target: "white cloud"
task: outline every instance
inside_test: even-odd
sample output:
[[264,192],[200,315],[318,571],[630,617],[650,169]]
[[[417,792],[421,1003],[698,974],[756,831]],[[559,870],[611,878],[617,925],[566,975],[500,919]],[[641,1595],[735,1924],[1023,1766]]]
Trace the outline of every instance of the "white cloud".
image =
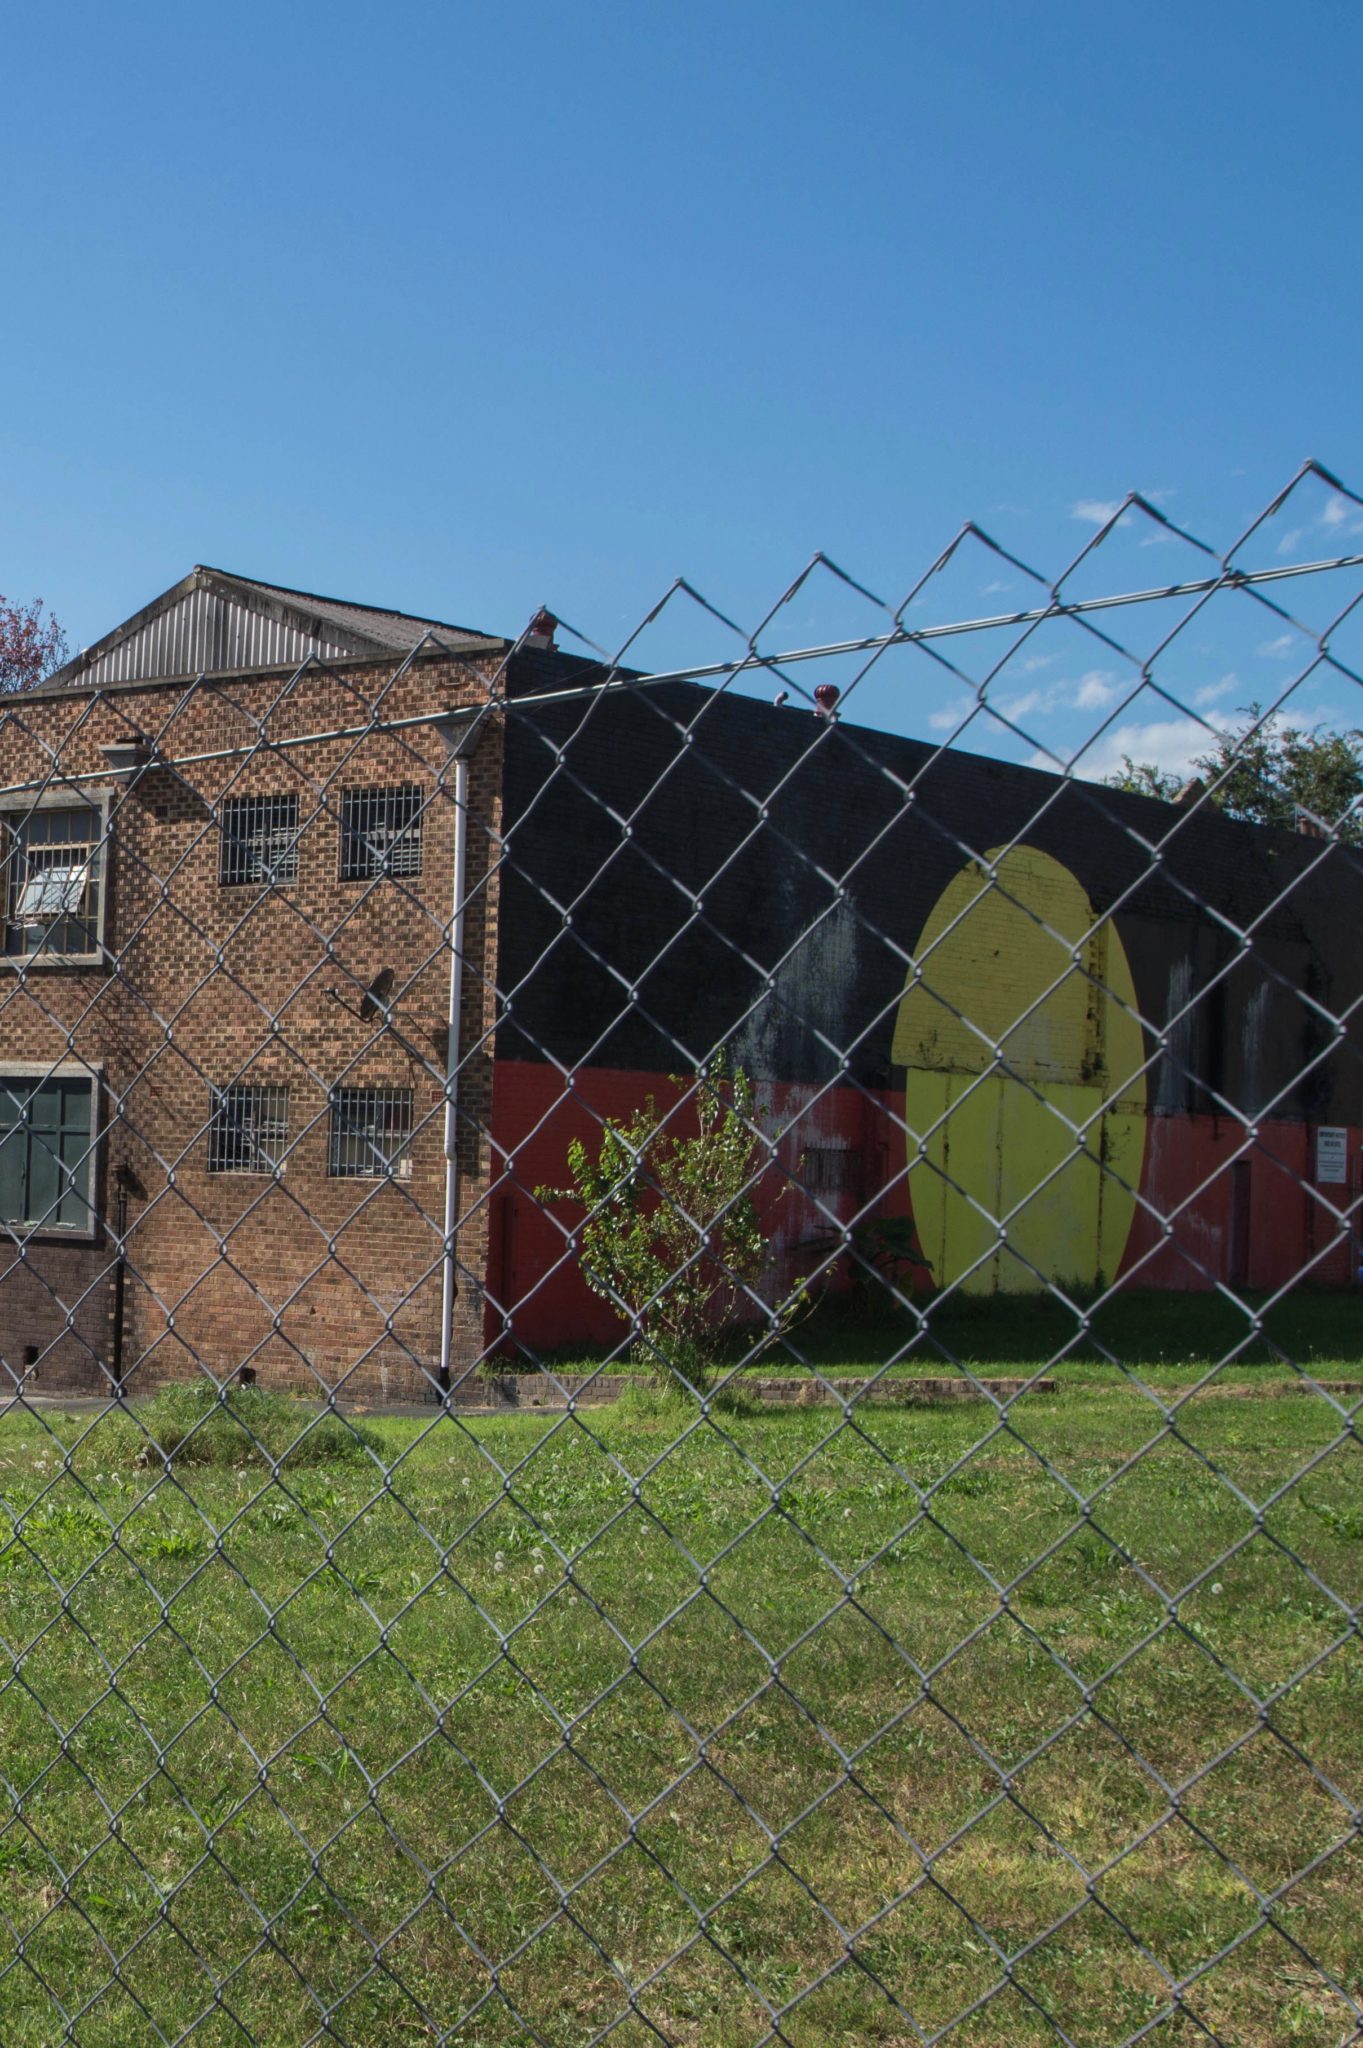
[[1016,697],[1002,700],[995,707],[1002,717],[1015,721],[1037,712],[1049,711],[1052,707],[1052,693],[1038,689],[1025,692]]
[[1148,762],[1166,772],[1187,776],[1192,773],[1195,755],[1209,751],[1210,739],[1205,727],[1191,717],[1121,725],[1105,733],[1078,761],[1074,772],[1085,780],[1101,780],[1121,770],[1124,756],[1139,762]]
[[1261,657],[1284,660],[1290,657],[1296,644],[1294,636],[1289,633],[1284,633],[1270,641],[1260,644],[1256,651]]
[[[1048,716],[1062,710],[1075,709],[1086,711],[1103,710],[1116,700],[1121,691],[1116,679],[1109,671],[1090,670],[1076,682],[1066,679],[1019,692],[1011,697],[999,696],[990,706],[1002,717],[1015,722],[1031,717]],[[1049,664],[1053,657],[1040,657],[1033,663],[1022,663],[1023,668],[1039,668]]]
[[1051,665],[1056,657],[1049,655],[1040,655],[1027,658],[1019,664],[1020,672],[1024,674],[1031,674]]
[[1217,701],[1231,692],[1238,686],[1235,673],[1228,673],[1215,682],[1202,686],[1193,694],[1192,703],[1199,708],[1203,708]]
[[1280,556],[1287,556],[1297,551],[1303,537],[1304,529],[1299,527],[1291,529],[1284,533],[1279,541],[1276,552]]
[[1094,710],[1106,708],[1118,695],[1117,685],[1105,671],[1089,671],[1080,681],[1073,700],[1075,708],[1081,710]]
[[958,702],[941,706],[929,715],[927,721],[929,728],[935,731],[954,731],[971,709],[969,702]]
[[1144,548],[1172,545],[1177,542],[1179,536],[1166,530],[1158,529],[1147,534],[1140,539],[1139,545]]
[[1318,524],[1333,532],[1348,535],[1355,535],[1363,531],[1363,517],[1359,517],[1359,508],[1338,494],[1334,494],[1327,501],[1318,519]]
[[1093,499],[1083,499],[1078,501],[1071,507],[1071,518],[1098,526],[1104,525],[1121,511],[1121,501],[1101,501]]
[[1008,592],[1016,587],[1011,581],[995,580],[981,587],[980,595],[985,596]]

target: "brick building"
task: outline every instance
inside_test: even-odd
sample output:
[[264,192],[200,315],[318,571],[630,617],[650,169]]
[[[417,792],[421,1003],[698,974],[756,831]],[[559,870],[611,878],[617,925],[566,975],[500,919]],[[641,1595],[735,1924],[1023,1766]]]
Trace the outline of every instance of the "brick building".
[[788,1278],[812,1233],[874,1213],[914,1217],[927,1281],[1006,1290],[1060,1277],[1138,1285],[1274,1287],[1302,1270],[1343,1283],[1356,1267],[1344,1210],[1359,1176],[1358,1041],[1352,1018],[1362,990],[1359,859],[1350,850],[1115,793],[688,684],[616,679],[555,649],[550,626],[520,643],[201,569],[0,715],[5,937],[0,987],[0,1354],[13,1378],[88,1388],[249,1363],[264,1382],[410,1399],[495,1352],[526,1357],[621,1330],[581,1283],[564,1216],[546,1214],[533,1190],[562,1180],[565,1148],[727,1042],[756,1080],[774,1159],[762,1195]]
[[[5,956],[0,995],[0,1196],[7,1238],[0,1270],[0,1350],[12,1375],[38,1369],[38,1385],[98,1386],[106,1375],[151,1378],[251,1361],[262,1381],[304,1383],[344,1358],[356,1390],[410,1392],[440,1361],[447,1167],[444,1134],[458,772],[468,782],[462,995],[457,1172],[485,1177],[492,1070],[481,1044],[491,1020],[496,897],[485,886],[500,806],[500,726],[478,718],[507,651],[503,641],[198,571],[55,678],[0,711],[0,785],[6,843]],[[458,1257],[474,1271],[484,1258],[486,1206],[471,1207]],[[454,1342],[464,1352],[480,1338],[480,1309],[462,1293],[453,1306]],[[366,990],[387,967],[393,1011],[363,1017]]]

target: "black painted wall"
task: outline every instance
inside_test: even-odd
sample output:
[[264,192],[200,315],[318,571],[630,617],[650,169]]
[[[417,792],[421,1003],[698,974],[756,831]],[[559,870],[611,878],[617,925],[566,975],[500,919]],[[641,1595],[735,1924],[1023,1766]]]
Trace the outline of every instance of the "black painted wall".
[[[913,945],[935,900],[967,858],[1019,837],[1067,865],[1100,913],[1114,907],[1145,1020],[1154,1032],[1189,988],[1200,1000],[1151,1080],[1151,1104],[1170,1111],[1218,1107],[1336,1122],[1358,1122],[1363,1089],[1359,1028],[1321,1064],[1334,1036],[1302,996],[1343,1017],[1360,1001],[1363,859],[1353,851],[1040,773],[684,683],[550,704],[512,698],[507,714],[498,1055],[664,1072],[690,1066],[720,1041],[733,1041],[755,1078],[827,1082],[846,1053],[852,1078],[887,1086],[894,1019]],[[520,684],[540,691],[597,672],[541,658]]]

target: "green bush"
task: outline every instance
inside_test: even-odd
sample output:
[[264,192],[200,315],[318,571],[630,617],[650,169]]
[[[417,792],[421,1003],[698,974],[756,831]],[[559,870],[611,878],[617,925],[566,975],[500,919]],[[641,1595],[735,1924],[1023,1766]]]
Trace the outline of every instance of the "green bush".
[[[703,1391],[729,1332],[752,1317],[757,1287],[770,1262],[770,1244],[760,1225],[754,1193],[772,1159],[772,1146],[756,1129],[753,1086],[741,1066],[730,1070],[722,1050],[688,1079],[670,1077],[681,1102],[661,1113],[652,1097],[625,1122],[605,1119],[596,1156],[577,1138],[568,1145],[569,1186],[537,1188],[540,1202],[578,1204],[586,1214],[574,1234],[583,1279],[636,1334],[634,1358],[689,1392]],[[763,1342],[771,1343],[805,1304],[799,1288],[772,1318]],[[681,1120],[689,1107],[697,1129],[689,1136]]]

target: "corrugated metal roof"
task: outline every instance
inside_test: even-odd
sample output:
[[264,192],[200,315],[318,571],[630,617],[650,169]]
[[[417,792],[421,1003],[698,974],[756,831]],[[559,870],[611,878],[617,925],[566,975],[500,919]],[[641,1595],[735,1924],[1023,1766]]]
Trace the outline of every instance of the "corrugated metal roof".
[[293,608],[312,610],[320,619],[353,634],[388,645],[395,650],[409,651],[427,631],[437,632],[448,645],[453,639],[472,645],[485,645],[490,636],[444,621],[334,599],[243,578],[230,579]]
[[184,579],[67,664],[50,679],[50,685],[85,688],[179,676],[295,665],[309,658],[386,657],[408,653],[430,633],[453,652],[499,649],[505,642],[447,622],[326,598],[199,565]]

